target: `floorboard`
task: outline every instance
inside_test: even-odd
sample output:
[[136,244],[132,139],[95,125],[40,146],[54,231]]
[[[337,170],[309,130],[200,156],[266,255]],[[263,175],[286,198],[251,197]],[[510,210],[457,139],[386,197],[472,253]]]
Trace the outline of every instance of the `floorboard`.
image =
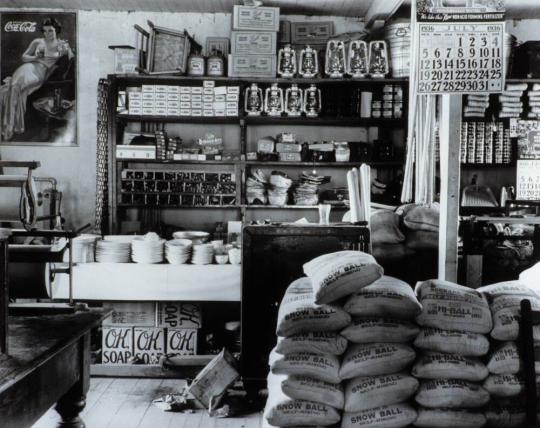
[[[261,428],[261,414],[257,413],[237,418],[212,418],[203,410],[199,410],[193,413],[166,412],[153,405],[152,401],[166,394],[180,393],[186,384],[185,380],[172,379],[125,378],[102,378],[92,377],[89,392],[87,396],[87,406],[81,414],[87,428],[203,428]],[[56,428],[59,417],[52,407],[32,428]]]

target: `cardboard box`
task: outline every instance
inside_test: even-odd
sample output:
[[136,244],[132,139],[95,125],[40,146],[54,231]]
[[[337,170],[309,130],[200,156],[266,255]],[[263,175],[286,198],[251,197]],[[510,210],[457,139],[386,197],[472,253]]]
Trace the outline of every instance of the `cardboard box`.
[[173,108],[179,109],[180,107],[180,102],[178,101],[173,101],[169,100],[166,105],[168,109]]
[[281,152],[283,153],[279,153],[279,160],[281,161],[300,162],[301,160],[301,154],[299,153]]
[[155,91],[155,85],[144,85],[143,83],[142,88],[142,92],[145,93],[154,93]]
[[191,98],[192,103],[195,102],[202,102],[202,95],[200,94],[193,94],[192,93]]
[[138,99],[131,99],[129,102],[128,106],[129,108],[130,109],[134,107],[142,107],[142,100]]
[[158,327],[181,328],[200,328],[202,325],[202,316],[201,307],[198,303],[180,302],[157,302],[157,315],[156,319]]
[[142,100],[142,92],[136,92],[128,91],[127,93],[128,97],[128,101],[137,100]]
[[133,355],[133,327],[124,327],[112,326],[108,327],[104,326],[102,329],[102,364],[110,365],[115,364],[128,364],[130,359]]
[[225,102],[226,100],[226,95],[215,95],[214,100],[214,102]]
[[276,77],[276,55],[229,55],[228,68],[228,77]]
[[326,44],[327,40],[334,35],[334,24],[331,20],[326,22],[291,22],[291,44],[308,44],[310,45]]
[[300,153],[301,151],[302,146],[300,144],[292,143],[277,143],[276,146],[276,151],[280,153]]
[[233,9],[233,19],[232,30],[239,30],[271,31],[277,32],[279,29],[279,21],[280,9],[277,7],[256,7],[235,5]]
[[163,92],[161,93],[155,93],[155,95],[154,99],[157,101],[166,101],[168,98],[168,94]]
[[214,88],[203,88],[203,97],[206,96],[212,96],[213,98],[214,92]]
[[143,107],[142,111],[142,115],[154,115],[155,113],[154,108],[152,107]]
[[154,110],[154,115],[164,116],[168,115],[167,107],[166,106],[164,107],[155,108]]
[[140,359],[145,364],[158,364],[160,356],[164,355],[166,353],[165,342],[165,329],[153,327],[135,327],[133,330],[133,349],[134,355]]
[[143,92],[142,95],[142,100],[154,100],[155,98],[155,93],[153,92]]
[[213,80],[206,80],[204,81],[203,82],[203,88],[211,88],[215,87],[215,81]]
[[167,115],[170,116],[179,116],[180,114],[180,109],[176,108],[167,108]]
[[202,95],[203,91],[203,87],[199,87],[201,86],[197,87],[191,87],[191,93],[193,94],[197,94]]
[[228,109],[238,109],[238,102],[234,101],[227,101],[225,104],[225,108]]
[[200,109],[192,109],[191,111],[191,115],[194,116],[202,116],[202,108]]
[[168,354],[183,355],[197,355],[197,329],[181,329],[167,328],[167,335],[166,348]]
[[180,92],[180,86],[176,85],[168,85],[167,88],[167,92],[169,95],[174,94],[179,94]]
[[226,101],[229,102],[238,102],[239,100],[239,94],[229,93],[226,96]]
[[180,97],[180,101],[186,101],[190,102],[191,100],[191,94],[181,94]]
[[180,109],[191,109],[191,102],[189,101],[181,101],[180,104]]
[[203,95],[202,99],[204,103],[205,102],[213,102],[214,100],[214,96],[213,94],[211,95]]
[[152,302],[106,302],[102,305],[104,309],[112,309],[112,313],[107,318],[103,320],[102,325],[107,326],[125,326],[127,325],[134,326],[152,327],[156,326],[156,303]]
[[142,106],[140,107],[130,107],[128,111],[128,114],[131,115],[142,115]]
[[214,115],[214,111],[212,110],[204,110],[203,108],[203,116],[206,117],[213,117]]
[[258,54],[262,55],[269,54],[276,54],[277,38],[277,32],[252,31],[231,31],[231,54]]
[[194,109],[202,109],[202,101],[192,101],[191,104],[191,108]]
[[278,39],[279,43],[286,44],[292,43],[291,42],[291,22],[287,20],[280,20],[279,30],[278,35]]
[[214,52],[221,52],[225,56],[229,54],[229,39],[226,37],[206,37],[206,55],[210,55]]
[[214,115],[217,116],[226,116],[226,110],[224,109],[214,109]]
[[219,86],[214,88],[214,94],[215,96],[220,95],[226,95],[227,93],[227,87],[225,86]]
[[234,110],[230,109],[227,109],[226,112],[226,116],[238,116],[239,114],[238,109]]
[[189,109],[181,108],[180,111],[180,116],[190,116],[191,114],[191,110]]
[[239,94],[240,92],[240,87],[238,86],[227,86],[226,89],[227,95],[230,94]]
[[156,159],[156,146],[148,146],[126,145],[116,145],[116,157],[119,159]]
[[145,108],[153,108],[155,105],[155,101],[153,100],[143,100],[142,103],[142,107]]
[[180,89],[180,94],[191,94],[191,87],[187,86],[181,86]]
[[154,92],[159,93],[167,93],[168,89],[168,86],[166,85],[154,85]]
[[223,100],[223,102],[219,102],[217,101],[213,103],[213,108],[216,110],[225,110],[226,108],[226,104]]
[[157,108],[166,108],[168,103],[167,104],[167,100],[156,100],[154,103],[154,107]]

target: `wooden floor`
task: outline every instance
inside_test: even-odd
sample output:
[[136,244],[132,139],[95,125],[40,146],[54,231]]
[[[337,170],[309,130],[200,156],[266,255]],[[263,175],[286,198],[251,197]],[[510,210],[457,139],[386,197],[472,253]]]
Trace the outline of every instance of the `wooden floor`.
[[[86,408],[81,414],[87,428],[224,428],[260,428],[262,418],[260,413],[255,413],[243,418],[212,418],[204,411],[198,411],[193,414],[166,412],[151,404],[153,400],[167,393],[180,392],[185,384],[183,380],[171,379],[101,378],[92,378],[88,395]],[[32,428],[55,428],[59,418],[54,409],[50,409]]]

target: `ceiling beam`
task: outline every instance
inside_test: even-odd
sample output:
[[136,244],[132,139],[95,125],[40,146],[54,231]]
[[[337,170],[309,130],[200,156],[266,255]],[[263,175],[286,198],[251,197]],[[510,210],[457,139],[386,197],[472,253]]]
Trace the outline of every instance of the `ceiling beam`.
[[404,0],[387,0],[383,1],[377,0],[373,0],[365,16],[365,22],[366,28],[373,28],[377,21],[385,22],[395,13],[404,2]]

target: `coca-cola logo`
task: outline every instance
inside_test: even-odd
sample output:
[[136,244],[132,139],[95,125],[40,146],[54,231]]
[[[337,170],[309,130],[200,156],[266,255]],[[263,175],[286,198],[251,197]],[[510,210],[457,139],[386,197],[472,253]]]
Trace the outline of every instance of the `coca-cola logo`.
[[36,22],[28,21],[10,21],[5,24],[4,29],[5,32],[35,32],[36,30]]

